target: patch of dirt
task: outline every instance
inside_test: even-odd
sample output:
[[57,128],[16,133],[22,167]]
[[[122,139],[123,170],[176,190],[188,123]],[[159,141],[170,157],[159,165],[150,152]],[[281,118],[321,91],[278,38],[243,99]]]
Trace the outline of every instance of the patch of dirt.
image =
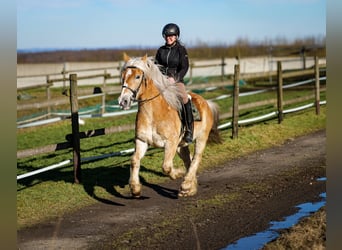
[[130,199],[128,194],[124,194],[120,197],[112,197],[112,203],[97,203],[57,219],[18,231],[17,236],[18,248],[23,249],[221,249],[241,238],[267,229],[270,221],[278,221],[296,212],[295,206],[301,203],[319,201],[319,195],[326,190],[325,182],[315,180],[326,175],[325,129],[305,136],[286,141],[283,145],[256,152],[250,155],[229,161],[225,164],[200,173],[198,180],[199,186],[197,195],[189,198],[178,198],[177,193],[181,180],[171,181],[162,184],[144,183],[142,191],[143,199]]

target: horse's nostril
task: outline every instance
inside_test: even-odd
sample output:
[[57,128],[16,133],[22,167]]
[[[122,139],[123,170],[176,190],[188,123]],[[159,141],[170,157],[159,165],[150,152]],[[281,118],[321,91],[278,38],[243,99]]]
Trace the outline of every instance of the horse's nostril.
[[120,106],[125,109],[128,108],[128,107],[130,103],[128,99],[127,98],[123,98],[119,103]]

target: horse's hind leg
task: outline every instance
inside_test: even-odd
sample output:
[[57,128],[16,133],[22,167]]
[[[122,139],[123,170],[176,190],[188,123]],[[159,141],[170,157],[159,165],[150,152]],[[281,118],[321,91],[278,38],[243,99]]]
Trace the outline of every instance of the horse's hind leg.
[[136,140],[135,145],[135,151],[131,158],[130,178],[129,183],[129,184],[131,191],[132,196],[136,198],[139,198],[141,194],[141,186],[139,178],[140,162],[142,158],[145,154],[148,148],[148,144],[140,140]]
[[197,171],[202,158],[202,155],[206,145],[206,140],[202,140],[198,139],[196,141],[194,156],[187,173],[184,178],[184,180],[181,185],[178,195],[182,197],[191,196],[195,195],[197,192]]
[[183,168],[174,168],[173,165],[173,160],[177,150],[177,145],[175,144],[170,144],[172,143],[165,145],[164,153],[163,170],[164,174],[167,174],[173,180],[184,176],[185,172]]
[[188,169],[189,169],[191,162],[191,156],[190,151],[188,146],[184,147],[179,147],[177,151],[178,154],[181,159],[183,160],[185,168]]

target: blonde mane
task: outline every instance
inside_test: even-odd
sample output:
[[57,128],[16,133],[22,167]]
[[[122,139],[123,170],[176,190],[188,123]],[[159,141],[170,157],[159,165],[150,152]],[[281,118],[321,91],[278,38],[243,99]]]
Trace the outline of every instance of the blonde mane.
[[180,110],[182,105],[181,100],[181,93],[179,89],[176,84],[170,84],[170,83],[166,76],[162,74],[157,64],[155,64],[151,57],[146,57],[141,58],[135,57],[128,60],[125,64],[123,68],[130,67],[136,67],[143,71],[146,77],[152,79],[152,81],[166,101],[170,106],[177,110]]

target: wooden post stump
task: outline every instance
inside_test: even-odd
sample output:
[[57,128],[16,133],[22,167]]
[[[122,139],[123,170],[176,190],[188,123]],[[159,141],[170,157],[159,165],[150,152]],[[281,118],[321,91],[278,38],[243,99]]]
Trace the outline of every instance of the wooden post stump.
[[74,182],[76,183],[80,183],[81,181],[81,166],[80,147],[79,126],[78,104],[77,83],[77,75],[75,74],[71,74],[69,79],[70,81],[70,95],[71,113],[72,135],[73,155],[74,177]]

